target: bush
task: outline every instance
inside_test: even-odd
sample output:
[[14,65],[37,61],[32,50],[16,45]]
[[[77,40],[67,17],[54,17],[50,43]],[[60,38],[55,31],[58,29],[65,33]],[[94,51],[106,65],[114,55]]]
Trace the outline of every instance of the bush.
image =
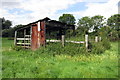
[[96,54],[100,54],[104,52],[105,50],[110,49],[110,43],[108,39],[104,39],[100,42],[95,42],[90,44],[92,44],[91,47],[92,45],[92,49],[91,53]]
[[108,39],[104,39],[102,42],[102,46],[103,45],[105,49],[110,49],[111,45],[110,47],[110,41]]
[[43,49],[42,47],[38,50],[36,51],[38,52],[50,54],[54,55],[52,56],[63,54],[69,55],[73,56],[77,54],[86,54],[86,50],[83,44],[80,44],[68,43],[65,44],[65,47],[62,47],[61,43],[50,43],[45,46],[47,47]]
[[92,49],[91,53],[96,54],[100,54],[104,52],[105,50],[104,45],[103,47],[102,42],[98,42],[100,43],[93,43],[92,48]]

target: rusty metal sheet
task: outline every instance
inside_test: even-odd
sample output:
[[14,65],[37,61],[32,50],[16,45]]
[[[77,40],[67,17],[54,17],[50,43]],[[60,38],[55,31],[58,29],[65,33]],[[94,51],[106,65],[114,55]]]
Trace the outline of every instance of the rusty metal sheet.
[[45,21],[42,21],[41,24],[40,29],[41,27],[40,36],[40,43],[41,45],[45,45],[46,40],[45,37]]
[[31,48],[32,50],[36,50],[38,47],[38,29],[37,24],[33,24],[35,25],[32,25],[32,39],[31,43],[32,41],[31,45],[32,43]]

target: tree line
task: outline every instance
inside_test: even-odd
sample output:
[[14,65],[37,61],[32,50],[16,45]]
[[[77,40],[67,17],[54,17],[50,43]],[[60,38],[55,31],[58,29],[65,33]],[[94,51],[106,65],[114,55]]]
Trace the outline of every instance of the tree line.
[[[92,17],[86,16],[79,19],[77,23],[76,24],[76,20],[75,17],[71,14],[64,14],[59,17],[59,21],[62,22],[73,25],[77,24],[76,27],[75,34],[74,36],[81,36],[86,34],[97,35],[108,37],[108,35],[111,39],[115,40],[119,39],[120,35],[119,34],[120,27],[119,29],[120,23],[120,14],[115,14],[110,17],[107,20],[104,16],[98,15],[96,15]],[[0,18],[0,20],[2,23],[2,32],[1,36],[4,37],[14,37],[14,33],[17,28],[23,27],[24,26],[20,24],[18,25],[13,26],[15,27],[11,27],[12,25],[12,21],[8,20],[5,20],[5,18]],[[73,36],[73,33],[72,30],[67,30],[66,33],[67,37],[69,34],[69,36]]]
[[[77,25],[76,24],[77,29],[75,31],[75,35],[73,36],[82,36],[86,34],[88,34],[94,36],[98,36],[107,37],[111,39],[109,40],[118,40],[120,39],[120,35],[118,34],[120,34],[119,29],[120,31],[120,14],[115,14],[113,15],[107,19],[103,16],[99,15],[91,16],[93,17],[86,16],[79,19]],[[76,21],[74,16],[71,14],[63,14],[63,15],[59,17],[59,21],[64,22],[68,24],[70,24],[75,25],[75,21]],[[66,33],[71,36],[73,35],[72,31],[72,30],[68,32],[70,33]]]

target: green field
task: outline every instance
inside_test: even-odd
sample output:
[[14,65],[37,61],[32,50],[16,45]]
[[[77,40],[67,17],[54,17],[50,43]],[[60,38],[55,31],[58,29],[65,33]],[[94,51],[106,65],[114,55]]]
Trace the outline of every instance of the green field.
[[[80,53],[73,56],[64,53],[70,53],[62,49],[62,51],[56,46],[61,46],[58,44],[49,44],[49,46],[45,48],[42,48],[36,51],[26,50],[18,50],[20,51],[13,50],[13,40],[8,40],[7,38],[3,38],[2,41],[2,77],[5,78],[118,78],[118,43],[116,42],[111,42],[111,49],[107,50],[103,53],[98,55],[99,54],[94,54],[84,55],[84,53],[80,52],[78,52]],[[63,54],[55,55],[53,54],[57,52]],[[70,51],[73,53],[78,53],[73,50]],[[71,46],[67,46],[71,49],[73,48],[72,45]],[[80,49],[82,46],[81,44],[81,46]],[[53,49],[54,48],[56,49]],[[57,51],[56,50],[57,48]]]

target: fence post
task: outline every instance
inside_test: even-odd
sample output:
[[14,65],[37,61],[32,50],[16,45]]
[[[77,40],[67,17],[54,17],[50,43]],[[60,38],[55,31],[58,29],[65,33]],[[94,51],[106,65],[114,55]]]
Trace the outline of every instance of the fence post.
[[65,35],[62,35],[62,45],[64,48],[65,44]]
[[101,37],[99,37],[99,41],[101,41]]
[[88,34],[86,34],[85,37],[85,41],[86,49],[88,49]]
[[14,45],[16,45],[16,44],[17,40],[16,42],[17,36],[17,31],[15,31],[14,41]]
[[26,29],[24,29],[24,48],[25,46],[25,42],[27,41],[25,41]]
[[98,42],[98,36],[95,36],[95,42]]

